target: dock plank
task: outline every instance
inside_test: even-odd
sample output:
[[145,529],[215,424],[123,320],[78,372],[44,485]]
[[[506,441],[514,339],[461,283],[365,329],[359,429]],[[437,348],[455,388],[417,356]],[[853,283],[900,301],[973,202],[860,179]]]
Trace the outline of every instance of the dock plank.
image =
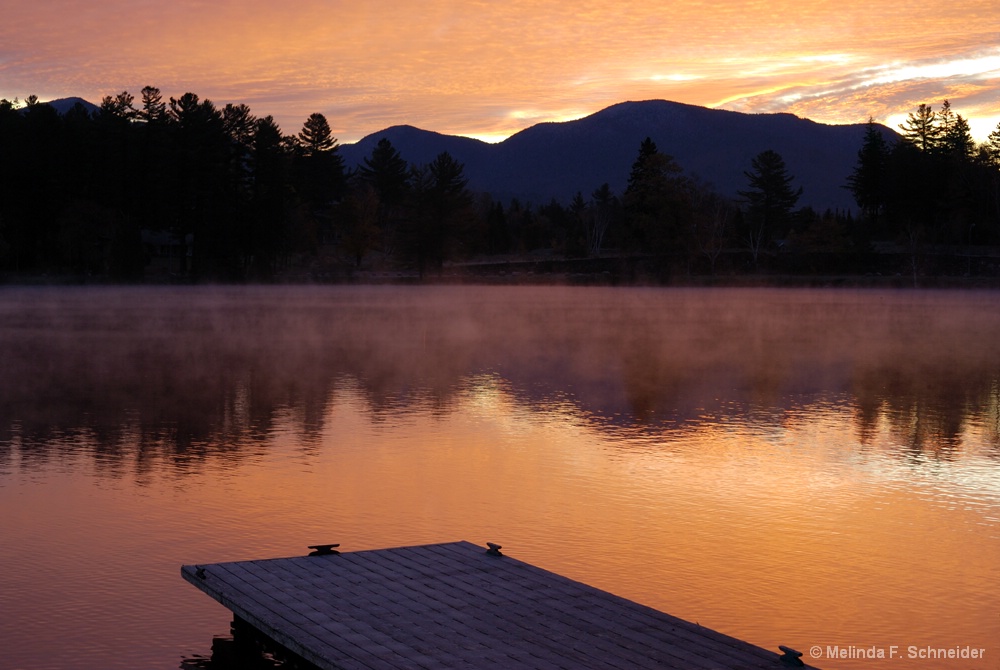
[[487,555],[485,549],[464,541],[431,545],[181,567],[182,577],[275,641],[322,669],[459,668],[484,666],[560,669],[593,668],[782,669],[778,654],[512,558]]

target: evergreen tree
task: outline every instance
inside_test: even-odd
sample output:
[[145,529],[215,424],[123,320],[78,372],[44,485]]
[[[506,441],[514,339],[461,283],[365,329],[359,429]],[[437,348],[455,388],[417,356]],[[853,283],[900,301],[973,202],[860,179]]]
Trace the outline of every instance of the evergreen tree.
[[307,119],[298,135],[298,140],[308,156],[313,156],[334,150],[338,143],[332,134],[331,128],[325,116],[320,113],[313,113]]
[[469,196],[466,186],[468,181],[464,174],[464,165],[456,160],[447,152],[441,152],[429,166],[430,173],[433,179],[433,189],[436,195],[452,203],[461,203],[467,200]]
[[391,255],[395,249],[397,233],[402,217],[402,207],[409,193],[411,176],[408,165],[388,139],[383,137],[379,140],[370,157],[364,159],[356,174],[359,188],[373,188],[377,201],[377,214],[376,218],[383,254],[387,256]]
[[[158,88],[146,85],[141,92],[141,107],[138,112],[138,119],[144,123],[137,124],[138,143],[134,190],[136,203],[134,208],[141,227],[148,230],[163,231],[169,229],[173,217],[171,210],[173,206],[172,177],[170,173],[174,159],[174,146],[171,140],[172,129],[167,107]],[[182,271],[179,261],[172,271]]]
[[286,234],[287,205],[285,197],[287,178],[285,167],[286,157],[282,132],[272,116],[266,116],[256,121],[252,143],[251,159],[253,168],[252,195],[249,224],[241,227],[243,270],[244,276],[257,279],[268,278],[274,274],[280,254],[285,250]]
[[944,100],[942,104],[941,109],[937,114],[936,123],[939,129],[939,134],[942,139],[951,131],[956,121],[956,113],[952,110],[950,100]]
[[1000,123],[998,123],[997,127],[990,133],[985,144],[986,144],[987,152],[991,159],[991,162],[995,165],[1000,166]]
[[363,164],[358,170],[358,178],[372,186],[384,206],[392,207],[401,203],[406,193],[409,176],[408,164],[393,146],[388,138],[381,138],[372,152],[371,156],[364,159]]
[[412,170],[411,182],[413,186],[411,193],[412,202],[402,234],[403,255],[415,263],[421,277],[429,267],[440,268],[446,258],[459,251],[463,238],[464,228],[472,218],[472,197],[467,188],[467,180],[464,175],[464,166],[447,152],[442,152],[429,165]]
[[[656,145],[648,135],[641,143],[638,155],[631,168],[626,190],[626,194],[636,194],[654,188],[656,180],[661,176],[664,165],[664,155],[660,154]],[[667,156],[667,162],[671,158]]]
[[102,100],[100,107],[100,112],[102,116],[111,117],[122,120],[131,120],[137,118],[138,112],[134,106],[134,97],[125,90],[115,96],[105,96]]
[[237,105],[227,104],[222,111],[223,128],[226,134],[234,145],[248,148],[253,145],[256,134],[259,130],[258,120],[251,112],[250,108],[244,104]]
[[744,219],[746,226],[745,237],[756,265],[760,251],[769,239],[786,235],[790,227],[791,213],[802,193],[802,188],[793,189],[791,185],[793,177],[788,174],[783,158],[774,150],[767,150],[757,155],[752,161],[752,170],[744,173],[749,183],[749,190],[737,192],[745,199],[747,206]]
[[250,188],[250,158],[259,128],[257,119],[251,112],[249,107],[244,104],[237,105],[227,104],[222,111],[223,130],[229,139],[229,176],[232,181],[231,190],[235,197],[245,196]]
[[198,95],[188,92],[178,98],[170,98],[168,106],[172,143],[173,163],[171,170],[175,230],[178,238],[184,239],[189,233],[193,238],[192,273],[197,278],[234,279],[241,275],[239,259],[233,244],[236,213],[234,206],[237,201],[228,190],[233,184],[229,176],[230,140],[225,131],[223,116],[209,99],[201,100]]
[[297,162],[298,168],[297,172],[305,200],[313,211],[314,216],[324,216],[323,210],[344,195],[346,180],[343,159],[338,152],[339,146],[324,115],[314,112],[307,119],[297,137],[298,144],[302,153]]
[[942,142],[945,152],[954,159],[964,163],[971,160],[975,153],[976,144],[972,136],[969,123],[961,114],[957,114],[954,120],[947,128],[943,134]]
[[687,225],[690,221],[692,183],[682,175],[682,169],[670,155],[659,152],[654,142],[648,136],[641,144],[637,158],[633,164],[623,198],[628,228],[626,235],[626,245],[636,250],[653,251],[661,254],[687,242]]
[[853,172],[848,178],[848,185],[863,215],[867,219],[870,226],[876,227],[885,207],[887,195],[888,165],[890,148],[881,131],[870,117],[861,148],[858,152],[858,162]]
[[150,86],[145,86],[141,91],[142,108],[138,112],[138,118],[150,123],[158,123],[166,120],[167,115],[166,112],[167,107],[158,88]]
[[938,122],[938,116],[929,105],[920,104],[917,111],[909,113],[905,122],[899,125],[905,139],[923,152],[929,153],[937,149],[941,140],[942,129]]

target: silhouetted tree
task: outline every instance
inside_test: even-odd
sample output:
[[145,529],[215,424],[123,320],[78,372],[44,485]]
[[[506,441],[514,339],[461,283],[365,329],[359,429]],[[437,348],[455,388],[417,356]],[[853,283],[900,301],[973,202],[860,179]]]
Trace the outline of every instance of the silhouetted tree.
[[381,138],[372,152],[371,156],[364,159],[363,165],[359,167],[358,174],[359,179],[370,184],[375,190],[381,202],[389,207],[401,204],[406,194],[409,177],[408,164],[393,146],[388,138]]
[[[938,112],[924,104],[901,126],[909,138],[890,146],[871,121],[847,185],[861,209],[865,226],[839,212],[790,211],[798,204],[787,173],[756,158],[744,209],[681,174],[680,167],[647,137],[630,172],[628,188],[620,203],[606,183],[587,197],[580,191],[568,205],[553,200],[539,206],[514,200],[506,207],[486,196],[470,197],[461,164],[445,154],[420,169],[411,169],[387,139],[380,140],[345,190],[343,166],[328,122],[321,114],[310,115],[298,136],[284,136],[272,118],[257,120],[246,105],[230,104],[221,109],[190,92],[165,104],[158,88],[146,86],[138,105],[127,91],[105,97],[96,115],[78,105],[62,115],[33,95],[24,102],[0,101],[0,271],[63,273],[130,280],[140,277],[143,262],[142,231],[169,231],[192,251],[172,251],[177,259],[192,258],[194,279],[268,279],[294,254],[316,251],[320,231],[339,231],[340,248],[356,267],[374,247],[426,271],[462,254],[556,250],[571,256],[600,253],[606,245],[670,255],[713,271],[738,231],[757,256],[772,237],[788,237],[792,249],[845,252],[864,248],[869,234],[909,248],[912,273],[960,266],[946,256],[963,248],[962,270],[990,271],[989,261],[973,252],[976,245],[1000,243],[1000,125],[985,143],[975,146],[967,120],[945,101]],[[800,271],[819,260],[785,254],[785,268]],[[785,206],[768,200],[765,193],[786,193]],[[339,168],[324,173],[323,163],[332,154]],[[768,182],[764,176],[784,173],[784,179]]]
[[888,237],[904,245],[909,252],[909,267],[905,270],[916,278],[919,271],[925,245],[931,240],[937,216],[938,198],[938,183],[935,177],[934,163],[931,154],[921,150],[914,142],[900,141],[893,146],[889,161],[888,195],[885,210]]
[[299,142],[304,149],[307,156],[314,156],[332,150],[336,145],[336,141],[332,134],[331,128],[325,116],[320,113],[313,113],[307,119],[298,135]]
[[66,177],[65,145],[62,141],[61,119],[55,109],[49,105],[30,101],[23,111],[23,123],[18,124],[21,135],[16,143],[17,153],[7,154],[0,161],[11,162],[9,156],[16,156],[16,174],[9,184],[10,194],[19,201],[15,216],[8,220],[13,238],[21,247],[20,262],[28,269],[58,270],[54,263],[59,214],[67,203],[67,191],[63,188]]
[[994,223],[983,227],[989,231],[989,236],[994,239],[1000,239],[1000,123],[990,134],[980,148],[980,163],[983,169],[979,173],[981,182],[979,190],[982,198],[984,211]]
[[134,106],[134,97],[125,90],[115,96],[105,96],[100,106],[100,114],[128,121],[136,118],[138,113]]
[[344,195],[346,183],[343,159],[339,154],[337,141],[333,136],[329,123],[322,113],[313,113],[308,117],[297,137],[301,153],[297,161],[297,171],[304,199],[316,216],[326,216],[325,210]]
[[259,127],[257,118],[252,113],[249,107],[244,104],[227,104],[222,111],[222,121],[223,129],[233,145],[243,148],[248,148],[252,146]]
[[259,126],[258,121],[247,105],[227,104],[222,110],[222,124],[224,132],[229,141],[228,178],[232,181],[228,190],[234,200],[234,206],[238,208],[247,200],[251,185],[251,156]]
[[275,271],[280,254],[286,250],[286,233],[287,213],[286,190],[287,182],[286,159],[282,131],[271,115],[256,121],[251,156],[253,171],[251,210],[252,214],[243,234],[243,264],[245,276],[261,279],[270,278]]
[[407,163],[393,146],[388,138],[380,138],[370,157],[365,158],[356,175],[359,183],[370,186],[374,191],[378,202],[377,217],[377,224],[380,230],[380,239],[384,255],[388,256],[392,254],[395,248],[397,231],[402,215],[401,208],[409,193],[411,174]]
[[898,126],[903,132],[903,138],[921,151],[926,152],[932,152],[938,148],[942,131],[938,121],[938,116],[931,106],[924,104],[920,104],[917,111],[909,113],[905,122]]
[[1000,122],[997,127],[989,134],[987,140],[984,144],[988,163],[996,167],[1000,167]]
[[802,189],[793,189],[791,185],[793,177],[788,174],[783,158],[774,150],[767,150],[757,155],[752,161],[752,170],[744,173],[749,183],[749,190],[737,192],[745,199],[747,206],[744,219],[745,229],[745,239],[756,266],[762,247],[771,239],[788,233],[791,213],[802,193]]
[[637,159],[632,166],[623,200],[628,228],[626,239],[627,246],[632,249],[662,253],[687,242],[691,203],[691,182],[682,175],[682,170],[670,155],[659,152],[654,142],[648,137],[641,143]]
[[853,172],[847,179],[848,187],[851,191],[867,224],[873,229],[877,229],[885,209],[887,196],[890,147],[874,120],[870,117],[866,130],[862,145],[858,152],[858,161]]
[[463,164],[459,163],[447,152],[442,152],[427,166],[413,169],[411,179],[412,187],[411,204],[402,234],[402,252],[405,257],[414,262],[421,276],[431,267],[440,268],[447,257],[456,252],[462,237],[462,229],[470,220],[472,199],[467,187]]
[[944,151],[957,160],[964,162],[971,160],[975,154],[976,144],[972,136],[969,123],[961,114],[957,114],[953,122],[943,134],[942,142]]
[[141,102],[142,106],[138,113],[138,117],[148,123],[160,123],[166,120],[167,116],[167,106],[162,97],[160,89],[152,86],[145,86],[141,91]]
[[188,92],[176,99],[171,97],[168,106],[172,133],[174,160],[171,168],[173,183],[175,229],[180,239],[189,234],[193,236],[192,271],[196,278],[235,278],[241,275],[239,256],[235,245],[233,199],[226,187],[232,183],[229,174],[230,141],[225,129],[222,115],[210,100],[201,100],[196,94]]

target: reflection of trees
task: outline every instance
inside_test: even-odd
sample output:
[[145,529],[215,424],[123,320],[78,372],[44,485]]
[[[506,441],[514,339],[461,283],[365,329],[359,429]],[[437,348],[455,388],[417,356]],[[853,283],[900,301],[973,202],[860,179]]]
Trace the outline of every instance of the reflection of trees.
[[[141,472],[149,461],[165,461],[181,471],[208,461],[232,465],[261,448],[273,430],[278,416],[292,419],[302,443],[315,442],[322,431],[327,405],[339,386],[348,385],[366,400],[374,416],[399,411],[416,402],[446,410],[470,364],[458,336],[415,312],[407,318],[405,305],[376,310],[365,304],[319,308],[314,304],[255,303],[254,299],[218,302],[210,292],[177,292],[150,291],[132,303],[115,290],[86,293],[90,307],[80,307],[71,296],[40,307],[9,303],[5,309],[6,326],[0,336],[0,368],[6,372],[0,390],[0,461],[9,459],[14,449],[25,468],[74,453],[89,453],[101,471],[111,474],[129,468]],[[166,297],[160,308],[143,302]],[[444,358],[428,355],[436,350],[449,352]]]
[[714,293],[712,302],[698,292],[498,291],[482,300],[482,289],[296,289],[263,290],[111,289],[63,293],[40,291],[8,294],[0,305],[0,370],[0,460],[30,468],[83,452],[107,475],[135,472],[141,479],[164,462],[178,472],[212,466],[231,467],[264,449],[276,428],[291,429],[304,450],[319,445],[330,405],[343,395],[362,399],[376,422],[410,411],[451,412],[469,380],[486,373],[502,380],[503,392],[530,410],[569,402],[598,429],[655,432],[692,429],[719,418],[777,425],[791,409],[808,414],[809,403],[836,394],[854,398],[856,428],[862,444],[872,444],[881,426],[888,425],[897,443],[944,458],[960,451],[962,437],[974,420],[1000,452],[1000,354],[992,346],[994,310],[963,316],[941,305],[929,321],[925,309],[899,308],[888,313],[808,299],[789,312],[788,301],[767,293]]
[[[986,369],[929,362],[901,361],[898,367],[892,368],[886,366],[859,370],[852,389],[857,405],[857,426],[862,444],[871,444],[879,420],[885,420],[899,444],[905,445],[913,453],[930,453],[939,458],[949,458],[961,449],[963,433],[975,417],[987,418],[994,405],[998,368]],[[990,436],[991,442],[1000,445],[994,430]]]

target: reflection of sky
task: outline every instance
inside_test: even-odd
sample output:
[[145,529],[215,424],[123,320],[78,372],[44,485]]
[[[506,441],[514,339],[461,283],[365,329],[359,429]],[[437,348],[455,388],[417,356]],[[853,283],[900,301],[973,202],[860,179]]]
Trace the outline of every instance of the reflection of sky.
[[[310,464],[320,481],[337,479],[334,517],[362,527],[370,546],[435,540],[435,534],[499,541],[520,557],[646,603],[767,645],[778,638],[793,643],[888,644],[899,638],[914,644],[992,643],[991,622],[978,613],[996,610],[996,594],[982,586],[998,578],[997,466],[989,460],[992,447],[971,429],[963,434],[964,451],[951,460],[913,460],[885,421],[867,446],[858,441],[849,404],[840,400],[797,410],[789,421],[734,418],[679,430],[608,431],[588,419],[569,399],[526,404],[495,374],[470,378],[444,415],[430,402],[418,402],[402,421],[367,425],[364,403],[346,396],[328,408],[323,450]],[[323,486],[303,489],[294,471],[279,479],[262,463],[258,484],[320,497]]]
[[[97,429],[59,431],[47,458],[23,468],[32,451],[15,451],[0,488],[0,521],[0,610],[21,612],[15,632],[9,619],[0,620],[0,639],[24,639],[12,662],[31,668],[32,649],[46,648],[54,667],[97,667],[98,659],[119,658],[130,667],[154,667],[150,659],[207,644],[212,634],[228,631],[228,614],[182,583],[176,571],[180,564],[300,554],[309,543],[341,542],[345,551],[462,539],[499,542],[510,555],[773,649],[778,645],[973,644],[997,653],[994,621],[981,615],[1000,608],[993,584],[1000,578],[996,446],[982,424],[967,424],[960,436],[962,451],[941,459],[934,451],[913,452],[884,413],[862,444],[849,396],[832,394],[822,401],[788,402],[788,407],[732,405],[733,412],[675,426],[670,422],[607,426],[586,411],[570,391],[527,394],[498,373],[460,376],[444,401],[427,387],[396,395],[397,403],[373,398],[371,381],[342,374],[324,392],[319,410],[302,397],[275,395],[254,374],[234,374],[218,429],[177,451],[161,434],[151,442],[136,422],[110,436]],[[29,555],[32,580],[19,579]],[[900,662],[892,667],[914,670],[925,666]]]
[[320,0],[295,0],[279,4],[250,0],[239,3],[164,2],[50,0],[44,3],[8,3],[0,30],[0,98],[38,94],[43,100],[77,94],[98,103],[103,96],[154,85],[175,98],[189,90],[218,103],[247,103],[257,115],[274,115],[286,133],[295,133],[311,112],[324,112],[341,141],[350,141],[392,125],[407,123],[439,132],[498,140],[536,122],[577,118],[624,100],[660,99],[753,112],[790,112],[826,123],[865,122],[869,116],[894,122],[923,102],[938,107],[945,98],[972,123],[979,140],[1000,122],[997,39],[1000,17],[993,0],[901,5],[885,0],[794,3],[752,0],[599,3],[592,0],[561,1],[463,2],[378,0],[362,3],[331,3]]

